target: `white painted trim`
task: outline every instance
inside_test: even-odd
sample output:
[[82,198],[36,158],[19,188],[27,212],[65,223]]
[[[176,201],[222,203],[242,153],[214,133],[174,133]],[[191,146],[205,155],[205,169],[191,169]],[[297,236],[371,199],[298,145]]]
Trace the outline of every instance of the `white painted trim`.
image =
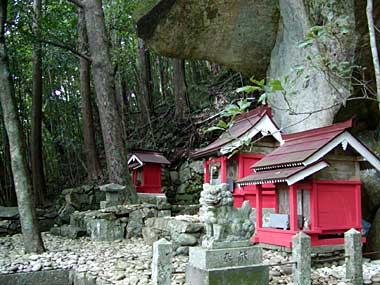
[[[127,164],[131,164],[130,163],[135,161],[136,160],[140,165],[140,167],[143,166],[144,163],[134,154],[133,154],[128,161]],[[136,169],[135,167],[134,169]]]
[[259,133],[260,133],[264,136],[268,135],[272,135],[274,139],[276,139],[280,144],[280,145],[284,144],[284,140],[282,138],[280,130],[278,129],[270,118],[266,113],[256,124],[257,125],[253,126],[251,130],[249,131],[244,135],[239,138],[235,138],[233,141],[226,145],[221,148],[220,151],[223,155],[229,153],[238,148],[242,145],[242,141],[246,141],[247,139],[251,139],[257,135]]
[[329,165],[327,162],[323,161],[321,161],[297,173],[287,179],[286,180],[286,181],[289,186],[294,184],[299,181],[300,181],[313,174],[329,166]]
[[338,136],[333,140],[303,162],[304,165],[308,165],[317,161],[324,157],[328,153],[341,143],[345,141],[354,149],[366,160],[376,169],[380,172],[380,161],[378,157],[377,157],[370,151],[357,139],[347,131],[346,131]]

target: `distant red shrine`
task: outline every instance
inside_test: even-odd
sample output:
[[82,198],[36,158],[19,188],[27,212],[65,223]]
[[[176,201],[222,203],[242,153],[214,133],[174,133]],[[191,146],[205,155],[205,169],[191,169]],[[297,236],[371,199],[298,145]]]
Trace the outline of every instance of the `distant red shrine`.
[[162,152],[155,151],[141,150],[132,150],[128,158],[128,167],[132,172],[133,182],[137,192],[142,193],[162,193],[161,188],[161,169],[163,165],[169,165],[170,163],[164,156]]
[[[236,117],[236,119],[232,127],[225,132],[216,140],[206,147],[199,149],[192,153],[191,157],[194,159],[205,158],[204,165],[204,183],[216,184],[225,183],[229,184],[230,189],[233,194],[235,207],[240,207],[245,200],[249,200],[252,207],[256,207],[257,185],[249,185],[238,188],[235,181],[253,173],[251,166],[264,157],[264,155],[275,149],[275,147],[283,142],[280,132],[271,117],[271,110],[267,107],[263,106]],[[276,208],[276,203],[274,185],[270,183],[262,185],[262,205],[266,208]],[[239,149],[238,153],[229,158],[229,155]]]
[[[372,167],[380,171],[380,159],[347,130],[352,126],[352,120],[344,122],[325,127],[287,135],[283,135],[284,143],[252,166],[254,173],[238,180],[237,184],[244,188],[252,185],[256,186],[256,234],[252,241],[261,243],[288,247],[292,247],[292,236],[301,231],[311,236],[312,246],[321,246],[343,244],[343,233],[351,228],[361,230],[362,226],[361,215],[361,193],[360,170]],[[268,183],[273,183],[276,194],[275,213],[270,215],[268,221],[263,221],[262,210],[266,204],[265,187]]]

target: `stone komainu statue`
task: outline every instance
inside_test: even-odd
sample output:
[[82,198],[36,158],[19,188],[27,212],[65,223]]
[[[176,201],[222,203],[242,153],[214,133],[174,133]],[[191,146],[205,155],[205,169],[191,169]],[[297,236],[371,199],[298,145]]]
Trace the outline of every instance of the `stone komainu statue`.
[[241,208],[233,208],[233,198],[227,184],[214,185],[204,184],[200,200],[200,220],[206,224],[206,234],[204,237],[204,244],[216,242],[231,241],[249,240],[254,232],[254,215],[255,213],[248,203],[250,202],[245,200]]

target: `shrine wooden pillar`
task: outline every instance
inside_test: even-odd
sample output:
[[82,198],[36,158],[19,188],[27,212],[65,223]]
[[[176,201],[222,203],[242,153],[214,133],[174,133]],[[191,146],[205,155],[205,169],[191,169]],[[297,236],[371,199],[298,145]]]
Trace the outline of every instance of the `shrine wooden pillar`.
[[256,198],[256,229],[261,228],[262,228],[262,205],[263,207],[262,198],[262,186],[259,184],[257,184],[256,187],[257,191]]
[[225,156],[224,155],[221,159],[221,183],[226,183],[227,181],[227,157]]
[[290,224],[290,230],[293,231],[297,231],[298,229],[297,202],[297,192],[295,187],[293,186],[289,186],[289,204]]
[[210,175],[209,166],[208,168],[209,164],[208,161],[204,161],[203,163],[204,169],[204,183],[210,183]]

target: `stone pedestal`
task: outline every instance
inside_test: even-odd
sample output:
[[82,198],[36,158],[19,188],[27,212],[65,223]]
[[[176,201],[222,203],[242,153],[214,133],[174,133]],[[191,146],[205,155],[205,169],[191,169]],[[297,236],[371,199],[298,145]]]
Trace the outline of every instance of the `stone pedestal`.
[[186,285],[232,285],[237,284],[241,285],[250,284],[268,284],[269,280],[269,272],[267,266],[257,265],[262,262],[262,249],[257,247],[247,246],[249,247],[242,247],[214,249],[209,249],[201,247],[191,247],[189,254],[189,263],[186,270]]
[[121,205],[122,205],[125,200],[126,186],[121,185],[112,183],[106,185],[100,186],[100,190],[106,193],[106,201],[101,201],[100,204],[100,208],[102,209],[114,206]]

